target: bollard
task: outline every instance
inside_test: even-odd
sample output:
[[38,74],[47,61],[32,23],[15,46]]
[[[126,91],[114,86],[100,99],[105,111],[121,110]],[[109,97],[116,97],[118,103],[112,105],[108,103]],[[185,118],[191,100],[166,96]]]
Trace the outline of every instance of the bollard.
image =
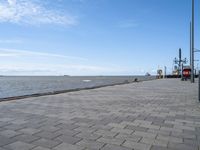
[[198,84],[199,82],[198,87],[198,98],[200,103],[200,72],[199,70],[198,80],[199,78]]

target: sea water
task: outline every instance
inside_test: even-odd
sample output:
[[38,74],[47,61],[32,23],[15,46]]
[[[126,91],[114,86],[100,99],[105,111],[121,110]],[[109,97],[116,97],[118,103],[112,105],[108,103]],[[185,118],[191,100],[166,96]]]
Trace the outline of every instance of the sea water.
[[40,93],[44,93],[58,91],[74,89],[81,88],[85,88],[99,86],[103,86],[107,85],[123,83],[128,81],[129,82],[133,82],[136,78],[141,81],[153,79],[156,77],[138,76],[1,76],[0,79],[0,98],[4,98],[11,97],[27,95],[35,94]]

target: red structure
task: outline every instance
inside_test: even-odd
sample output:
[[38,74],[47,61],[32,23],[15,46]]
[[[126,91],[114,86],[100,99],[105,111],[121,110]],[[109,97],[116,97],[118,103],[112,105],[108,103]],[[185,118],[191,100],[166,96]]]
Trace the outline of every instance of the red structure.
[[190,79],[191,73],[191,68],[189,67],[184,67],[182,72],[183,76],[182,75],[183,79],[188,80],[186,79]]

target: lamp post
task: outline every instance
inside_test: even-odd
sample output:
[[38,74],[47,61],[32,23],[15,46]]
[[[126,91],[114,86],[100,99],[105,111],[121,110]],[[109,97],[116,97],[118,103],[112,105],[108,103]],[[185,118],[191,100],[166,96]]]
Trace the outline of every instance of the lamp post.
[[[192,22],[190,20],[190,67],[192,71]],[[192,79],[192,74],[191,76],[190,74],[191,78],[190,79]],[[191,81],[192,81],[193,80],[191,80]]]
[[191,31],[191,53],[190,51],[191,57],[191,83],[194,83],[195,82],[194,77],[194,0],[192,0],[192,16]]

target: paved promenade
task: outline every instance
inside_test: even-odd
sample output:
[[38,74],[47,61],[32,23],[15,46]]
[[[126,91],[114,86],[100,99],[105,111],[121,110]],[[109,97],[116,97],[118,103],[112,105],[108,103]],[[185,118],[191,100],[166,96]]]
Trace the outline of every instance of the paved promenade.
[[199,150],[200,140],[200,105],[197,101],[197,83],[192,84],[188,81],[184,83],[177,79],[160,80],[148,81],[130,84],[102,88],[91,90],[81,91],[50,96],[46,96],[13,101],[3,102],[0,103],[0,150],[91,150],[180,150]]

